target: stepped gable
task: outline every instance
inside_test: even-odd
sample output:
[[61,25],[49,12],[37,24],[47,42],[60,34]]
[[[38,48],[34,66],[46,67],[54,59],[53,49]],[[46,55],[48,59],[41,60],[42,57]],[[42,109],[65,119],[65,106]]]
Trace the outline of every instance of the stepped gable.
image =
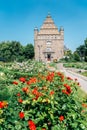
[[46,36],[46,34],[50,35],[51,33],[51,35],[55,34],[53,35],[58,34],[59,34],[58,29],[55,25],[53,20],[51,16],[49,15],[48,15],[45,20],[41,28],[40,29],[39,33],[37,34],[45,34]]
[[62,26],[58,32],[58,29],[55,24],[51,16],[49,14],[44,21],[44,22],[41,27],[39,31],[38,28],[35,28],[34,31],[34,40],[35,60],[40,61],[46,62],[49,61],[54,61],[54,59],[58,60],[62,58],[63,58],[64,54],[64,28],[63,30]]

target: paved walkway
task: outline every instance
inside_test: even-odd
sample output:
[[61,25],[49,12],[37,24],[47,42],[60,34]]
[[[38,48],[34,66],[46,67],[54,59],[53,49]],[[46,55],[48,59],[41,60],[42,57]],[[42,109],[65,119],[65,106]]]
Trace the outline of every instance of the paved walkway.
[[80,83],[81,89],[87,93],[87,77],[81,75],[71,71],[65,68],[64,68],[62,63],[59,63],[57,66],[58,70],[62,72],[67,76],[71,77],[73,79],[77,78],[78,82]]

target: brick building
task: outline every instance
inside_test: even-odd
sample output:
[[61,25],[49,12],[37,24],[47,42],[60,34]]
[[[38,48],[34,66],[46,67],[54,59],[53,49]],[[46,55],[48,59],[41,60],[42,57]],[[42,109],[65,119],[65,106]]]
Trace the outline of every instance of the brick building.
[[54,23],[54,22],[51,16],[49,15],[48,15],[45,20],[41,28],[40,29],[39,31],[36,27],[34,30],[34,42],[35,56],[35,60],[40,61],[46,62],[47,61],[53,61],[55,59],[59,60],[60,59],[63,57],[64,53],[64,31],[62,27],[61,27],[59,31],[58,30],[58,29]]

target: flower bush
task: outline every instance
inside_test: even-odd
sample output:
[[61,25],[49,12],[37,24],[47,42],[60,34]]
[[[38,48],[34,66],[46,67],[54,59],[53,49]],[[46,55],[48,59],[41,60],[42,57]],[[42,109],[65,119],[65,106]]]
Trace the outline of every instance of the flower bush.
[[37,76],[39,72],[43,72],[47,70],[46,67],[46,65],[40,62],[37,62],[33,60],[28,60],[28,61],[20,63],[19,62],[15,62],[11,63],[12,62],[4,63],[0,62],[0,100],[7,100],[11,95],[12,92],[13,94],[13,89],[14,89],[12,85],[10,86],[12,87],[9,87],[12,82],[14,83],[12,84],[18,84],[17,78],[18,79],[21,77],[31,77],[35,75],[36,76]]
[[36,78],[35,75],[31,77],[21,77],[18,79],[13,79],[13,80],[10,85],[9,83],[9,88],[13,88],[11,91],[11,95],[8,101],[0,101],[0,130],[86,130],[87,128],[87,119],[85,115],[87,111],[83,109],[86,109],[87,105],[82,105],[87,103],[83,103],[79,100],[77,100],[78,98],[77,93],[79,85],[78,86],[78,82],[75,78],[74,82],[70,77],[65,77],[62,73],[58,72],[48,72],[46,71],[42,73],[37,73],[37,74]]

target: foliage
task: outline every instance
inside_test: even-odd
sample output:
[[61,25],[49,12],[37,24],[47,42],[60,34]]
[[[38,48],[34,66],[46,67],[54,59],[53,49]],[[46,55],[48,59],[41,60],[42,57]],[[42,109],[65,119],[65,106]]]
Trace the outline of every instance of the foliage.
[[87,77],[87,71],[83,72],[81,74]]
[[25,47],[20,44],[20,42],[14,41],[6,41],[8,42],[4,42],[0,43],[0,58],[1,60],[10,61],[21,61],[31,59],[34,57],[34,48],[32,44],[27,44]]
[[81,45],[76,48],[76,50],[72,53],[71,49],[70,51],[69,49],[64,51],[64,59],[63,57],[62,61],[70,62],[83,61],[87,62],[87,37],[84,41],[84,44]]
[[[87,123],[86,112],[87,112],[86,108],[87,104],[86,101],[82,102],[79,98],[77,94],[79,85],[78,81],[75,78],[74,82],[70,77],[65,77],[62,73],[58,72],[54,73],[55,72],[48,72],[46,69],[45,71],[37,72],[32,71],[32,77],[28,76],[29,75],[15,79],[12,77],[10,78],[11,82],[6,85],[11,95],[6,102],[5,98],[0,101],[0,130],[77,130],[86,130],[87,128]],[[10,70],[8,74],[11,70],[12,65],[6,65],[8,66],[4,65]],[[7,75],[4,75],[5,80],[6,79]],[[40,63],[36,65],[43,65]],[[37,74],[35,77],[35,73]],[[19,71],[21,71],[20,68]],[[42,69],[43,70],[43,66]]]
[[52,67],[57,68],[57,64],[54,62],[52,62],[48,64],[50,65],[48,66]]
[[80,61],[80,57],[78,53],[76,52],[74,52],[73,55],[74,60],[76,61]]
[[79,46],[80,47],[76,48],[76,51],[80,57],[80,60],[83,61],[87,61],[87,37],[84,41],[84,44]]
[[75,63],[72,62],[70,63],[66,63],[62,64],[64,65],[64,67],[70,68],[74,68],[87,70],[87,63],[85,62],[73,62]]
[[[5,84],[1,83],[0,84],[0,100],[5,100],[9,99],[10,95],[7,85],[6,87]],[[1,82],[1,81],[0,80],[0,82]],[[3,84],[3,85],[2,86],[2,84]],[[4,88],[3,86],[4,85]]]
[[71,50],[68,50],[64,52],[64,59],[67,63],[68,62],[73,60],[73,55]]
[[32,59],[34,56],[34,48],[32,44],[27,44],[24,50],[24,54],[26,59]]

